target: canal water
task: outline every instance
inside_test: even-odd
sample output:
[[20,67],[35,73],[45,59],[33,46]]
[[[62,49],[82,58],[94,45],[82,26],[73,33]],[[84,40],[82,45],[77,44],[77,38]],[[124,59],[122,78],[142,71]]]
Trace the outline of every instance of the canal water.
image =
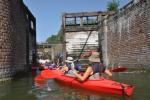
[[55,82],[54,79],[47,80],[49,81],[47,82],[41,82],[35,83],[33,79],[34,79],[34,76],[30,73],[27,75],[23,77],[17,78],[9,82],[6,82],[0,83],[0,100],[150,100],[150,72],[142,70],[143,71],[134,71],[119,73],[113,73],[113,77],[110,78],[113,80],[114,80],[125,83],[135,86],[135,88],[132,96],[130,97],[122,97],[111,95],[103,94],[93,93],[89,91],[79,90],[72,88],[64,86]]

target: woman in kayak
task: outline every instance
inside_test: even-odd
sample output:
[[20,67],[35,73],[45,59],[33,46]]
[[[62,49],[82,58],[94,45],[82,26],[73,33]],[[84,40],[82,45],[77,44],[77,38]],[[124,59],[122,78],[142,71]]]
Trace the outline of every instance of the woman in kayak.
[[71,69],[74,69],[74,61],[72,57],[67,57],[67,60],[66,58],[65,63],[60,70],[65,74],[71,74],[69,73],[73,70]]
[[73,74],[73,70],[75,70],[79,73],[80,73],[81,67],[81,66],[78,62],[77,64],[73,63],[77,60],[73,60],[73,57],[67,57],[67,60],[66,58],[65,63],[60,70],[65,74],[71,76],[75,77],[74,72]]
[[[89,60],[90,64],[86,65],[87,68],[84,74],[82,75],[81,75],[77,72],[78,71],[74,69],[73,72],[76,77],[81,81],[85,81],[87,79],[99,79],[100,77],[99,72],[100,74],[100,66],[99,68],[100,62],[99,53],[94,51],[95,52],[91,52],[90,56],[88,60]],[[104,70],[104,73],[109,74],[107,75],[112,76],[112,73],[108,70],[104,68],[104,65],[103,67],[101,63],[102,69],[103,72]]]

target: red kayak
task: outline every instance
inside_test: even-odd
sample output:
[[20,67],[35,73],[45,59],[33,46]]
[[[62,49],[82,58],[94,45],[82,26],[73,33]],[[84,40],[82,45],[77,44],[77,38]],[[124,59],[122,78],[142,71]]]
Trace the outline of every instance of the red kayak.
[[81,82],[79,81],[74,77],[66,75],[60,74],[60,72],[55,70],[45,70],[41,72],[42,77],[47,78],[55,78],[56,80],[57,81],[69,86],[77,88],[80,88],[96,92],[111,94],[121,95],[125,95],[129,96],[132,95],[134,87],[129,85],[113,81],[114,80],[111,80],[104,78],[103,77],[98,80],[86,80],[85,82]]
[[36,82],[39,81],[37,82],[41,81],[45,81],[45,77],[44,79],[40,74],[38,75],[34,78],[35,83]]

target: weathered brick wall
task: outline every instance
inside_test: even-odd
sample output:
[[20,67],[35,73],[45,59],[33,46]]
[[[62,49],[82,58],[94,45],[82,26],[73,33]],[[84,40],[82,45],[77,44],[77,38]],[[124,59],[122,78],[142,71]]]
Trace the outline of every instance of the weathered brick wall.
[[[30,31],[30,23],[28,19],[27,13],[28,9],[24,6],[22,0],[0,0],[0,81],[10,79],[13,74],[19,71],[24,71],[28,69],[27,64],[28,56],[28,52],[27,47],[30,46],[26,44],[29,43],[29,39],[26,38],[30,36],[27,34],[31,34]],[[35,41],[37,39],[34,39],[34,43]]]
[[13,33],[14,35],[14,28],[12,20],[11,22],[12,17],[11,12],[12,11],[11,2],[8,0],[0,0],[0,78],[8,78],[7,75],[10,76],[11,76],[11,72],[10,71],[12,67],[14,61],[13,57],[14,59],[14,49],[13,51],[14,46],[13,43],[14,43],[13,39],[14,37]]
[[108,55],[109,63],[113,64],[118,65],[118,64],[130,67],[145,67],[149,66],[150,68],[150,1],[148,0],[138,0],[141,1],[137,3],[133,2],[132,2],[122,9],[117,13],[107,19],[107,39]]
[[14,31],[15,31],[13,35],[14,37],[14,45],[13,43],[14,47],[14,63],[13,70],[15,71],[19,71],[27,69],[25,68],[26,66],[26,38],[27,38],[26,34],[29,34],[27,29],[28,29],[28,24],[25,12],[24,13],[23,8],[20,0],[12,0],[11,6],[12,8],[12,12],[11,12],[13,19],[11,20],[14,26]]

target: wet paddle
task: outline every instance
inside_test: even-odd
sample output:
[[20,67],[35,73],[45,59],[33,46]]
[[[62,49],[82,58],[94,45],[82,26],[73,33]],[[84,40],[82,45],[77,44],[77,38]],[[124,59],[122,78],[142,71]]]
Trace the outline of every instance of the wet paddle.
[[111,70],[113,72],[123,72],[127,70],[127,68],[125,67],[117,67]]
[[59,76],[60,75],[62,75],[62,72],[59,70],[50,70],[49,69],[41,71],[41,76],[44,78],[55,78]]

